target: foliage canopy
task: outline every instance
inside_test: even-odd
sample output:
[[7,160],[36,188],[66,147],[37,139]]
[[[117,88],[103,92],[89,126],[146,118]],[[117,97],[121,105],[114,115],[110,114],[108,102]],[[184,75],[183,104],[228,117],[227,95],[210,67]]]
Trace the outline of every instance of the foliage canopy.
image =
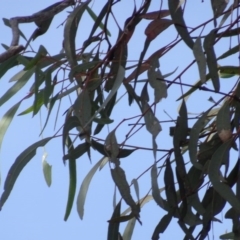
[[[239,157],[230,160],[230,151],[238,151],[240,112],[240,87],[239,78],[240,72],[237,60],[233,65],[220,65],[219,61],[231,58],[239,52],[239,3],[235,0],[228,6],[228,0],[211,0],[213,17],[194,27],[185,17],[188,1],[168,0],[165,9],[162,5],[154,11],[149,10],[154,1],[146,0],[141,3],[131,2],[132,10],[131,16],[125,19],[124,26],[120,26],[119,21],[115,16],[116,8],[120,1],[106,0],[98,14],[93,11],[90,0],[84,2],[65,0],[54,4],[32,15],[7,19],[3,19],[5,25],[12,29],[12,41],[10,46],[2,44],[6,51],[0,54],[0,78],[4,78],[7,72],[17,66],[22,66],[22,70],[16,73],[9,82],[15,82],[6,92],[1,94],[0,106],[4,105],[30,81],[33,83],[28,94],[8,110],[0,119],[0,148],[6,133],[22,102],[33,98],[33,105],[17,114],[22,115],[30,113],[34,116],[40,114],[40,110],[48,112],[40,136],[50,121],[54,107],[64,101],[68,103],[64,120],[53,136],[42,139],[34,143],[18,155],[8,172],[0,202],[0,208],[3,208],[20,173],[24,174],[24,168],[35,155],[37,148],[42,147],[55,138],[62,137],[63,163],[69,166],[69,191],[64,220],[68,219],[75,199],[77,176],[76,161],[85,154],[95,164],[86,174],[77,197],[77,209],[79,216],[83,219],[85,200],[91,180],[98,169],[109,166],[109,173],[121,197],[115,207],[109,222],[107,240],[131,239],[136,220],[142,224],[140,210],[149,200],[153,201],[166,212],[159,220],[152,234],[152,240],[159,239],[166,229],[171,227],[171,220],[175,217],[185,235],[185,239],[205,239],[211,230],[212,222],[220,221],[217,215],[224,210],[226,219],[232,219],[232,232],[220,236],[221,239],[239,239],[240,193]],[[54,16],[67,9],[71,9],[67,18],[63,20],[63,47],[60,53],[53,55],[41,44],[36,52],[32,48],[30,43],[48,32]],[[135,153],[149,150],[153,153],[147,169],[129,183],[121,162],[125,158],[129,159],[128,165]],[[191,62],[164,75],[160,70],[160,60],[177,49],[180,44],[183,53],[190,52],[193,58]],[[166,121],[161,120],[156,108],[173,99],[181,102],[177,118]],[[138,39],[143,46],[137,60],[132,61],[130,43],[140,26],[145,26],[144,31],[145,38]],[[149,191],[141,197],[139,180],[148,171],[151,175]],[[33,23],[38,26],[28,40],[19,28],[20,23]],[[135,138],[144,129],[148,130],[144,134],[151,136],[151,148],[141,146],[142,141]],[[47,184],[51,186],[51,166],[43,158],[43,170]],[[192,118],[192,113],[188,111],[188,99],[198,94],[201,89],[199,100],[194,102],[196,114]],[[86,14],[92,18],[90,33],[81,28],[81,21]],[[165,36],[165,44],[148,54],[154,41],[159,41],[160,36]],[[194,67],[194,77],[201,79],[194,83],[185,81],[185,75]],[[162,133],[171,145],[168,149],[159,148]],[[113,112],[121,104],[121,121],[117,122]],[[103,157],[98,162],[90,156],[95,150]],[[205,99],[205,93],[212,94],[205,105],[200,106],[200,100]],[[119,227],[121,223],[128,222],[124,233],[120,233]],[[176,51],[176,59],[171,60],[177,64],[183,57]],[[78,28],[85,39],[81,44],[78,40]],[[223,81],[229,81],[229,90],[222,89]],[[137,110],[137,114],[129,116],[128,108]],[[175,39],[165,34],[169,30],[174,31]],[[123,212],[120,207],[123,201],[129,208]],[[112,22],[117,28],[118,36],[113,35]],[[135,189],[137,200],[132,195],[130,188]],[[21,37],[26,41],[25,46],[19,43]],[[180,96],[174,95],[175,88],[180,92]],[[124,137],[119,133],[119,129],[124,129]],[[170,129],[170,134],[163,133],[165,129]],[[134,137],[135,146],[129,143]],[[227,202],[231,209],[224,208]],[[222,52],[217,51],[220,43]],[[159,179],[164,187],[160,188]],[[117,199],[115,190],[113,198]],[[228,80],[233,77],[236,81]],[[210,81],[212,85],[205,85]],[[66,101],[67,97],[73,101]],[[127,129],[125,125],[130,122]]]

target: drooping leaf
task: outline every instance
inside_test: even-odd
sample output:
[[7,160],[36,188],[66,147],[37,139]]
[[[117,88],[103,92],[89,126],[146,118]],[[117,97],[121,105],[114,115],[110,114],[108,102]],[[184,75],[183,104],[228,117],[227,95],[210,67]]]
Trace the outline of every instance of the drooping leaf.
[[[96,24],[97,22],[98,24],[98,20],[99,22],[98,26],[103,30],[105,29],[104,25],[101,21],[100,22],[98,17],[92,10],[92,9],[87,6],[86,9],[89,14]],[[107,35],[110,36],[111,36],[111,34],[108,29],[106,29]]]
[[159,34],[165,30],[171,25],[173,24],[172,20],[168,19],[156,19],[150,22],[145,30],[145,34],[147,37],[147,39],[151,41],[156,38]]
[[62,140],[63,152],[65,156],[65,145],[68,134],[70,130],[76,127],[79,127],[80,125],[78,118],[76,116],[72,116],[68,117],[67,115],[64,126],[63,127],[63,136]]
[[226,101],[220,109],[217,115],[216,121],[216,125],[219,138],[224,142],[228,141],[231,138],[232,134],[230,118],[230,114],[229,103],[227,102]]
[[44,139],[43,139],[33,144],[26,149],[18,156],[8,172],[7,177],[4,184],[4,191],[2,195],[1,194],[0,205],[0,210],[4,204],[9,196],[16,181],[19,175],[23,169],[31,159],[35,156],[37,148],[45,145],[54,137],[49,137]]
[[203,128],[205,124],[205,121],[208,115],[209,111],[207,111],[199,118],[193,126],[190,133],[189,146],[189,155],[191,162],[195,168],[202,170],[202,166],[201,164],[197,162],[197,155],[198,147],[199,135]]
[[[119,230],[120,222],[116,221],[109,221],[108,229],[108,233],[107,240],[119,240]],[[113,214],[112,215],[111,220],[113,220],[120,217],[121,205],[121,201],[119,201],[119,202],[114,210]]]
[[162,208],[167,211],[169,210],[169,207],[166,201],[161,197],[159,188],[157,180],[157,168],[155,163],[152,167],[151,172],[151,180],[152,192],[152,196],[156,203]]
[[139,187],[137,179],[133,179],[132,182],[133,185],[135,190],[138,202],[140,201]]
[[0,80],[8,70],[12,68],[18,64],[17,57],[18,59],[19,55],[20,54],[15,55],[11,57],[5,61],[1,63],[0,64]]
[[31,70],[25,71],[20,75],[19,76],[18,81],[11,87],[6,91],[0,99],[0,106],[2,105],[6,102],[13,96],[20,91],[21,88],[24,87],[24,86],[31,77],[35,70],[33,67]]
[[[64,221],[67,221],[68,218],[71,212],[71,211],[73,204],[76,191],[77,177],[76,163],[76,159],[72,157],[71,157],[68,163],[69,165],[69,184],[68,197],[66,209],[64,219]],[[71,156],[71,153],[75,150],[72,142],[69,136],[66,140],[66,145],[68,148],[68,152]]]
[[230,187],[226,184],[220,181],[219,174],[220,168],[226,156],[226,154],[229,154],[229,152],[231,145],[231,140],[229,140],[221,145],[213,155],[209,164],[208,172],[209,178],[213,186],[214,190],[218,192],[234,209],[236,211],[240,214],[240,205],[239,201],[235,195]]
[[78,96],[73,105],[73,110],[74,114],[79,120],[81,128],[79,129],[82,134],[90,134],[91,130],[91,126],[89,125],[91,117],[91,110],[92,108],[89,94],[90,94],[88,90],[85,89],[81,91],[81,92]]
[[202,48],[201,39],[202,38],[198,37],[194,44],[193,49],[193,53],[197,63],[200,77],[202,83],[205,83],[206,79],[206,68],[207,66],[205,56]]
[[166,82],[162,80],[163,78],[163,77],[159,69],[156,71],[152,66],[148,71],[148,79],[151,86],[154,90],[155,100],[156,103],[160,101],[161,101],[162,98],[167,98],[167,87]]
[[103,158],[102,158],[95,164],[86,176],[83,181],[81,185],[77,199],[77,211],[81,220],[83,219],[84,211],[84,206],[87,194],[88,189],[92,178],[101,164],[101,163],[103,160]]
[[100,112],[107,104],[112,98],[118,90],[121,85],[124,78],[125,72],[125,70],[120,64],[116,79],[112,88],[112,89],[103,103],[98,109],[95,113],[90,119],[87,123],[86,125],[88,125]]
[[165,190],[166,192],[167,201],[171,210],[174,212],[177,207],[177,196],[175,188],[174,179],[174,178],[172,169],[169,158],[168,160],[167,158],[166,163],[166,169],[164,175]]
[[29,62],[25,67],[24,70],[26,70],[24,71],[29,70],[36,66],[40,59],[45,57],[48,53],[45,47],[41,45],[40,46],[37,53],[34,58],[30,61]]
[[47,155],[47,154],[45,151],[42,157],[42,164],[44,176],[46,182],[49,188],[51,186],[52,180],[52,166],[46,161]]
[[130,219],[124,231],[123,235],[123,239],[126,240],[131,240],[132,236],[136,221],[136,218],[131,218],[133,219]]
[[240,51],[240,47],[238,43],[236,46],[228,50],[218,57],[217,60],[223,59],[236,53]]
[[138,205],[137,206],[133,199],[130,192],[130,188],[126,178],[125,172],[124,171],[120,166],[116,165],[114,169],[111,169],[111,172],[112,178],[118,189],[122,197],[126,203],[127,204],[131,207],[133,215],[135,216],[135,218],[139,219],[140,216],[139,215],[140,209]]
[[[222,18],[220,23],[219,24],[219,28],[221,28],[224,23],[227,19],[232,13],[234,8],[238,5],[238,0],[234,0],[233,4],[229,7],[227,12],[226,12]],[[226,3],[227,5],[227,1],[225,1]]]
[[105,141],[105,148],[107,153],[110,153],[109,158],[110,156],[110,160],[116,164],[117,164],[118,160],[117,162],[117,157],[119,153],[119,149],[115,133],[115,128],[114,130],[110,132],[107,136],[106,140]]
[[194,43],[187,29],[183,16],[183,11],[181,6],[179,6],[179,0],[168,0],[168,4],[170,13],[176,29],[179,34],[188,47],[189,47],[192,49],[193,49]]
[[8,110],[1,119],[0,122],[0,130],[1,128],[0,135],[0,150],[1,148],[2,142],[5,134],[13,118],[19,107],[21,103],[21,101],[20,101]]
[[142,102],[142,113],[144,114],[144,118],[147,130],[151,133],[154,138],[156,138],[159,133],[162,129],[160,124],[157,118],[155,117],[153,112],[151,108],[147,102]]
[[152,240],[157,240],[159,239],[159,235],[160,233],[164,233],[164,232],[168,226],[171,221],[172,217],[172,215],[168,213],[169,214],[164,215],[159,222],[156,227],[154,231],[152,236]]
[[76,51],[75,43],[75,39],[78,27],[78,25],[81,19],[83,13],[86,9],[87,5],[89,4],[91,0],[85,1],[87,2],[82,3],[77,7],[74,10],[68,17],[67,21],[64,28],[64,47],[66,55],[66,56],[71,67],[72,68],[76,66],[77,64],[76,55],[75,51]]
[[215,31],[217,30],[213,30],[205,37],[204,44],[203,43],[206,54],[207,58],[207,64],[209,71],[210,76],[214,87],[215,92],[219,92],[220,88],[220,83],[218,73],[218,68],[217,61],[213,45],[214,45],[215,41]]
[[222,14],[226,7],[228,3],[228,0],[211,0],[211,4],[213,12],[214,18],[214,26],[215,28],[217,24],[216,19],[218,17]]

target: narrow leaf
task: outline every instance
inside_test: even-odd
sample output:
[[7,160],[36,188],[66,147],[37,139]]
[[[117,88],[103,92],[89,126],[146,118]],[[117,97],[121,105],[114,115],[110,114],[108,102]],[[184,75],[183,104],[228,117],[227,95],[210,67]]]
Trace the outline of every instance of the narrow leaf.
[[21,71],[22,74],[19,74],[18,77],[15,75],[17,81],[12,87],[8,89],[0,99],[0,106],[4,104],[6,102],[13,96],[20,91],[20,89],[24,87],[27,82],[31,77],[35,70],[35,68],[30,69],[32,70],[26,71]]
[[45,151],[42,157],[42,164],[44,177],[46,182],[49,188],[51,186],[52,180],[52,166],[46,161],[47,155],[47,154]]
[[136,218],[132,218],[131,221],[130,219],[124,231],[123,235],[123,239],[126,240],[131,240],[132,236],[136,221]]
[[212,80],[213,85],[216,92],[219,92],[220,88],[220,85],[218,73],[218,68],[217,61],[213,45],[214,45],[215,41],[215,30],[213,30],[205,37],[204,44],[204,48],[206,53],[207,59],[207,64],[209,71],[210,76]]
[[221,108],[220,109],[217,115],[216,121],[216,125],[219,138],[224,142],[228,141],[231,138],[232,134],[231,126],[230,111],[230,107],[228,102],[225,102]]
[[209,178],[212,184],[214,189],[234,208],[234,210],[240,213],[240,205],[239,201],[232,190],[227,184],[220,182],[219,175],[220,168],[225,158],[226,154],[228,154],[231,146],[231,141],[227,141],[221,145],[213,155],[209,164],[208,172]]
[[21,103],[22,102],[19,102],[16,104],[8,110],[2,118],[1,117],[0,124],[0,130],[1,128],[0,135],[0,150],[1,148],[2,142],[5,134],[13,118]]
[[41,147],[48,143],[53,137],[49,137],[44,139],[43,139],[33,144],[26,149],[18,156],[8,172],[7,177],[4,184],[4,191],[2,195],[1,194],[0,205],[0,210],[9,196],[16,181],[19,175],[23,169],[31,159],[35,156],[37,147]]
[[200,77],[202,83],[205,83],[206,81],[206,69],[207,65],[204,53],[202,48],[201,39],[202,38],[198,37],[194,44],[193,49],[193,53],[197,63]]
[[84,211],[84,206],[87,194],[88,189],[91,181],[98,168],[103,160],[103,158],[102,158],[95,164],[86,176],[83,181],[81,185],[79,193],[77,199],[77,209],[79,216],[81,220],[83,219]]
[[90,2],[92,0],[89,0],[83,3],[82,3],[77,7],[74,10],[68,17],[67,21],[64,28],[64,47],[66,54],[66,56],[71,67],[72,68],[76,66],[77,64],[76,55],[75,51],[76,51],[75,43],[75,39],[78,27],[78,25],[85,10],[87,6]]
[[194,43],[187,29],[183,16],[183,11],[181,6],[179,6],[179,0],[168,0],[168,4],[170,13],[176,29],[179,34],[188,47],[189,47],[192,49],[193,49]]

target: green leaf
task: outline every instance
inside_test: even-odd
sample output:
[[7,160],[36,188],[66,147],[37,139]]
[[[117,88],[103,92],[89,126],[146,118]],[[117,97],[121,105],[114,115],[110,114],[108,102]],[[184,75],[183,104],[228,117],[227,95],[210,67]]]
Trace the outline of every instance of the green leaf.
[[4,184],[4,191],[2,195],[1,194],[0,205],[0,210],[4,204],[9,196],[16,181],[19,175],[23,169],[31,159],[35,156],[37,148],[45,145],[54,137],[49,137],[36,142],[23,151],[16,159],[12,166],[11,167],[7,175],[7,177]]
[[168,0],[169,12],[170,10],[171,17],[175,25],[175,27],[178,33],[182,39],[186,44],[186,45],[192,49],[193,49],[194,43],[187,29],[183,16],[183,11],[181,6],[179,6],[179,1],[177,0]]
[[84,47],[86,48],[91,42],[90,40],[93,36],[93,35],[101,23],[101,22],[108,11],[109,9],[109,2],[107,2],[102,9],[100,13],[99,13],[97,18],[92,29],[90,34],[88,38],[84,43]]
[[49,188],[51,186],[52,180],[52,167],[46,160],[47,154],[45,151],[42,157],[42,164],[44,176],[46,182]]
[[27,71],[25,70],[29,70],[34,67],[35,67],[41,58],[45,57],[48,53],[45,47],[43,46],[41,44],[37,53],[33,59],[25,66],[24,70]]
[[104,159],[100,159],[93,167],[86,176],[83,181],[81,185],[79,193],[77,199],[77,211],[81,220],[83,219],[84,211],[84,206],[87,194],[88,189],[93,176],[94,175],[101,164],[101,163],[103,160]]
[[215,92],[219,92],[220,88],[220,83],[218,73],[218,68],[217,61],[214,49],[215,39],[216,35],[215,31],[217,30],[212,30],[205,38],[204,43],[204,47],[207,58],[207,64],[209,71],[210,76],[214,87]]
[[[68,199],[65,213],[64,220],[65,221],[67,221],[68,218],[71,212],[71,211],[73,204],[76,191],[77,177],[76,163],[76,159],[72,157],[69,161],[68,163],[69,165],[69,184]],[[66,144],[68,148],[68,152],[71,156],[72,151],[74,151],[73,143],[72,142],[70,138],[71,137],[68,137],[66,143]]]
[[117,157],[119,153],[119,148],[116,137],[115,133],[115,129],[109,133],[106,138],[104,145],[107,153],[109,153],[110,158],[111,156],[110,160],[116,163],[117,164],[115,161],[117,160]]
[[[94,21],[95,23],[99,23],[98,26],[103,30],[105,30],[105,26],[104,25],[101,21],[101,19],[99,22],[99,16],[101,15],[97,16],[92,10],[92,9],[87,6],[86,9],[89,14]],[[111,34],[108,29],[106,29],[108,37],[109,36],[111,36]]]
[[153,112],[149,104],[145,101],[143,102],[142,103],[142,113],[144,114],[144,118],[146,126],[146,129],[151,133],[154,138],[154,140],[162,129],[160,124],[157,118],[155,117]]
[[230,107],[228,102],[225,102],[221,108],[220,109],[217,115],[216,121],[216,125],[219,138],[224,142],[225,142],[231,138],[232,134],[231,126],[230,111]]
[[231,147],[232,141],[230,140],[221,145],[215,152],[213,155],[209,164],[208,172],[209,178],[212,184],[214,189],[234,208],[234,210],[240,213],[240,205],[239,201],[230,187],[226,184],[221,182],[220,180],[219,173],[221,166],[225,160],[226,156],[226,154],[229,154],[229,151]]
[[[119,238],[119,230],[120,222],[118,221],[109,221],[108,230],[108,235],[107,240],[118,240]],[[116,219],[120,217],[121,203],[121,201],[119,201],[119,202],[114,210],[113,214],[112,215],[111,220],[112,220]]]
[[30,69],[32,70],[26,71],[21,71],[22,74],[18,75],[20,77],[16,79],[18,80],[17,81],[13,86],[8,89],[0,99],[0,106],[1,106],[6,102],[13,96],[17,93],[18,93],[20,89],[24,87],[24,86],[31,77],[35,70],[35,68]]
[[221,239],[227,239],[225,240],[235,239],[235,234],[232,232],[228,233],[226,233],[221,235],[221,236],[218,237]]
[[17,59],[19,55],[19,54],[16,55],[11,57],[2,63],[0,63],[0,80],[2,77],[7,71],[17,65],[18,65],[18,63]]
[[91,120],[90,122],[92,112],[92,108],[89,94],[91,93],[86,89],[85,89],[81,91],[81,92],[78,96],[73,105],[73,109],[74,115],[78,118],[80,123],[80,127],[79,129],[82,134],[89,134],[91,131],[91,124],[90,126]]
[[206,71],[207,65],[204,52],[203,51],[201,42],[201,38],[199,37],[198,37],[195,42],[193,48],[193,53],[197,63],[200,77],[202,83],[205,83],[206,81]]
[[205,122],[208,115],[209,111],[207,111],[199,118],[193,126],[190,133],[189,146],[189,154],[190,160],[194,167],[200,170],[202,170],[202,166],[201,164],[197,162],[197,155],[198,147],[199,135],[201,131],[205,125]]
[[71,67],[72,68],[76,66],[77,66],[77,62],[76,55],[75,50],[76,52],[75,41],[76,35],[78,27],[78,25],[85,10],[87,6],[90,2],[92,0],[85,1],[87,2],[82,3],[71,12],[67,19],[64,29],[64,47],[66,54],[67,59]]
[[157,171],[157,167],[155,163],[152,167],[151,172],[151,182],[152,192],[152,196],[156,203],[162,208],[167,211],[169,210],[169,207],[166,201],[162,198],[160,194],[160,190],[158,184],[157,178],[158,176]]
[[119,64],[119,69],[117,74],[116,79],[112,88],[112,89],[103,103],[95,113],[85,125],[84,128],[90,123],[92,122],[92,121],[100,112],[107,104],[112,98],[118,90],[121,85],[125,75],[125,69],[120,65]]
[[0,122],[0,130],[1,128],[0,135],[0,150],[1,148],[2,142],[5,134],[13,118],[21,103],[21,101],[20,101],[8,110],[1,119]]
[[223,59],[236,53],[240,51],[240,47],[238,43],[236,46],[228,50],[217,58],[217,60]]
[[68,136],[69,131],[74,128],[80,126],[80,123],[77,117],[75,116],[67,116],[63,127],[63,136],[62,140],[63,152],[65,156],[65,146],[66,140]]

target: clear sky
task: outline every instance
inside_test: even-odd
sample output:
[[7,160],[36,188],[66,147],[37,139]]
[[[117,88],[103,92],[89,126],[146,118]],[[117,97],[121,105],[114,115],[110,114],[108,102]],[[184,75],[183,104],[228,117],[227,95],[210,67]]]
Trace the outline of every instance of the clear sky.
[[[86,199],[84,219],[80,220],[74,204],[71,214],[67,222],[63,220],[66,206],[69,180],[68,175],[68,167],[63,165],[62,157],[61,136],[46,145],[45,150],[48,154],[47,160],[52,166],[52,184],[49,189],[44,180],[41,161],[44,149],[39,148],[36,155],[24,169],[20,175],[9,198],[0,213],[1,239],[8,240],[32,240],[69,239],[73,240],[86,239],[106,239],[108,223],[113,210],[113,199],[114,185],[107,164],[102,170],[97,172],[93,179]],[[0,156],[1,162],[1,184],[0,189],[2,193],[4,180],[11,165],[19,154],[32,143],[40,140],[39,135],[46,116],[46,109],[42,109],[41,118],[37,116],[33,117],[29,114],[22,116],[16,116],[6,134],[3,142]],[[36,52],[41,44],[45,46],[50,54],[54,55],[60,52],[62,48],[63,30],[61,24],[67,16],[67,11],[71,11],[70,7],[56,17],[47,33],[34,41],[31,45]],[[54,3],[54,0],[33,1],[27,0],[10,0],[1,2],[0,14],[1,18],[30,15]],[[137,223],[131,240],[150,239],[153,231],[160,218],[166,213],[158,207],[154,201],[150,201],[141,211],[142,227]],[[162,73],[166,74],[178,67],[176,74],[180,73],[194,58],[190,50],[181,43],[160,60]],[[151,151],[136,151],[128,158],[122,159],[121,166],[125,171],[129,182],[138,176],[153,163],[153,155]],[[187,1],[186,18],[187,24],[192,27],[196,26],[213,15],[208,2],[199,1]],[[157,106],[157,116],[160,121],[170,119],[163,111],[164,109],[171,117],[176,118],[179,102],[175,101],[180,95],[179,87],[175,86],[168,91],[168,98],[161,101]],[[136,104],[128,108],[127,97],[119,102],[113,113],[114,123],[104,128],[101,137],[105,139],[105,135],[121,122],[124,113],[124,119],[140,114],[139,110]],[[144,30],[148,22],[144,21],[137,29],[129,44],[129,59],[135,61],[139,58],[145,39]],[[86,154],[77,161],[78,176],[77,193],[84,178],[93,165],[102,157],[92,150],[92,165]],[[212,95],[208,93],[199,92],[187,102],[188,111],[192,113],[199,113],[212,104],[206,100]],[[172,25],[168,30],[155,39],[148,51],[146,57],[172,40],[176,37],[176,31]],[[126,18],[132,15],[133,1],[122,1],[114,7],[116,18],[122,28]],[[79,27],[76,44],[79,49],[83,42],[87,38],[93,24],[92,20],[86,13]],[[151,148],[151,135],[143,129],[126,143],[126,144]],[[217,217],[225,224],[215,223],[209,239],[218,239],[219,235],[231,230],[230,221],[223,220],[225,211]],[[166,231],[160,239],[182,239],[184,235],[175,218]],[[163,130],[157,138],[158,148],[167,149],[172,146],[172,141],[168,134],[170,124],[163,124]],[[4,115],[7,110],[28,93],[34,78],[16,96],[0,108],[0,116]],[[13,75],[22,69],[22,67],[16,67],[0,80],[1,95],[13,84],[8,81]],[[148,171],[139,181],[140,189],[140,197],[144,196],[150,188],[151,182],[150,175]],[[1,37],[0,42],[9,45],[12,37],[10,29],[0,22]],[[199,77],[196,65],[189,70],[182,80],[186,83],[193,84]],[[70,105],[69,99],[64,99],[57,118],[57,129],[62,126],[65,118],[63,114]],[[44,132],[43,137],[53,136],[54,132],[54,124],[57,107],[56,105],[48,126]],[[122,125],[116,132],[118,142],[122,142],[129,129],[128,123],[134,123],[134,120]],[[20,28],[28,39],[37,26],[33,24],[21,24]],[[92,1],[90,5],[97,15],[106,1]],[[222,90],[227,91],[237,78],[232,78],[222,81]],[[111,39],[112,44],[117,38],[117,29],[113,22],[108,26],[112,35]],[[238,65],[238,59],[236,55],[232,59],[221,61],[221,65]],[[224,52],[229,44],[229,40],[215,47],[219,55]],[[22,103],[18,113],[24,110],[32,104],[33,98]],[[159,1],[154,0],[149,11],[159,10]],[[159,179],[159,186],[163,188],[162,173]],[[163,1],[163,9],[167,8],[167,1]],[[206,26],[204,33],[208,34],[210,28]],[[121,232],[123,232],[126,224],[121,224]],[[124,203],[121,210],[128,208]],[[132,194],[136,200],[136,197],[133,189]],[[163,155],[158,153],[158,159]],[[219,97],[212,96],[215,100]],[[22,37],[20,43],[24,43]],[[4,49],[0,47],[0,53]],[[211,88],[211,82],[207,85]],[[120,92],[124,94],[124,88]],[[130,61],[128,65],[134,64]],[[144,75],[141,79],[147,78]],[[120,199],[119,194],[116,199]],[[175,75],[168,78],[172,79]],[[72,101],[76,100],[72,97]]]

